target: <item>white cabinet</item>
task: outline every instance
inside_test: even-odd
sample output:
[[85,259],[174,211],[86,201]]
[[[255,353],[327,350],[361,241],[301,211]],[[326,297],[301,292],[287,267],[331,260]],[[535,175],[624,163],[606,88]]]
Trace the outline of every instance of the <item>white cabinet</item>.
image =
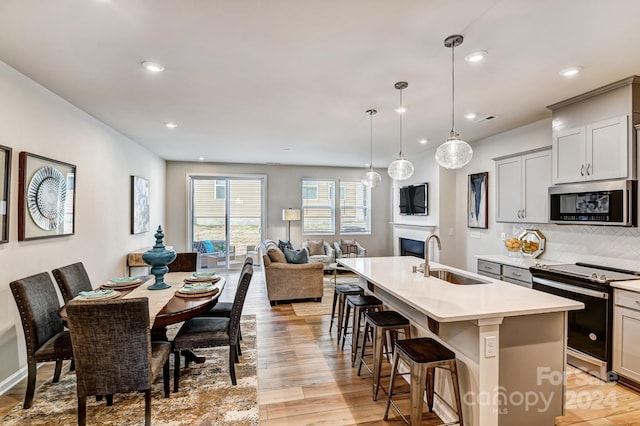
[[630,168],[633,152],[628,136],[628,130],[627,115],[596,122],[583,126],[555,131],[553,136],[552,153],[553,162],[552,173],[553,184],[609,179],[625,179],[631,177]]
[[496,222],[512,222],[543,223],[548,222],[548,188],[551,183],[551,150],[545,149],[516,156],[496,159]]
[[613,370],[618,374],[634,381],[640,384],[640,293],[617,289],[614,291],[614,299],[615,303],[614,310],[613,353]]
[[532,288],[532,276],[528,268],[518,267],[497,262],[490,261],[482,259],[478,259],[477,264],[477,274],[485,276],[529,288]]

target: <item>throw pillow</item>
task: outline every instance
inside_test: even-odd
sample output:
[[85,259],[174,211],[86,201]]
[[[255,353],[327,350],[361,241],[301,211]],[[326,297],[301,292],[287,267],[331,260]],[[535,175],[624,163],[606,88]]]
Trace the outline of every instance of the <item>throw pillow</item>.
[[269,257],[272,262],[283,263],[287,263],[287,260],[284,255],[279,249],[273,248],[269,249],[267,253]]
[[292,245],[291,245],[290,241],[285,241],[279,240],[278,245],[279,249],[280,248],[283,252],[285,248],[292,249],[293,249]]
[[206,253],[211,253],[215,251],[213,244],[214,243],[210,240],[201,241],[204,246],[206,251]]
[[309,251],[309,255],[313,256],[314,255],[325,255],[324,246],[324,241],[322,240],[310,240],[307,242]]
[[309,263],[309,259],[307,251],[304,249],[293,250],[285,247],[284,252],[285,257],[288,263],[295,264],[304,264]]
[[194,241],[193,246],[194,251],[195,251],[198,253],[206,253],[206,249],[204,243],[201,241]]

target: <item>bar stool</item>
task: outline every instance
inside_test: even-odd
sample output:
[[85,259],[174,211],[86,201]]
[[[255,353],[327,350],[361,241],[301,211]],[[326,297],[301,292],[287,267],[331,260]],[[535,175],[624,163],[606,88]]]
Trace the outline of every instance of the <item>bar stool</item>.
[[352,363],[352,368],[355,364],[358,351],[357,350],[360,337],[361,319],[365,312],[372,311],[379,311],[383,310],[383,304],[381,300],[374,296],[368,295],[350,295],[346,297],[346,309],[343,328],[342,337],[341,349],[344,349],[344,345],[346,338],[351,308],[353,309],[351,353]]
[[[383,355],[386,355],[389,361],[389,347],[393,348],[399,332],[403,333],[405,339],[411,338],[410,331],[410,321],[396,311],[385,310],[387,311],[367,312],[364,315],[365,322],[363,342],[360,353],[358,369],[358,375],[359,377],[363,364],[373,375],[373,400],[376,401],[380,385],[382,361]],[[373,351],[371,355],[365,355],[370,328],[372,331]],[[373,367],[369,366],[364,359],[367,356],[373,356]]]
[[[412,426],[421,425],[424,392],[426,387],[429,412],[433,410],[434,395],[438,395],[434,391],[435,367],[447,367],[450,371],[458,418],[458,422],[446,423],[463,425],[460,393],[457,375],[455,353],[448,349],[438,342],[430,338],[416,338],[412,339],[400,340],[395,342],[395,351],[394,355],[384,420],[387,421],[389,409],[391,404],[404,421]],[[410,392],[399,393],[393,394],[394,382],[397,375],[402,375],[397,373],[399,359],[403,359],[409,365],[409,373],[404,374],[411,374]],[[392,399],[397,396],[405,396],[410,394],[411,404],[410,423]]]
[[336,304],[338,305],[338,319],[337,323],[338,337],[338,342],[340,342],[341,333],[345,308],[345,300],[347,295],[363,295],[364,291],[358,284],[345,284],[343,285],[335,285],[330,325],[329,332],[331,331],[335,316]]

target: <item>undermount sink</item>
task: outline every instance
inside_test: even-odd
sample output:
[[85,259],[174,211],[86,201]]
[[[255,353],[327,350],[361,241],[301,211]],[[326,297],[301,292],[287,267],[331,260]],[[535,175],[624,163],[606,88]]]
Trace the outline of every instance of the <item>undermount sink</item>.
[[446,281],[453,284],[465,285],[484,284],[489,284],[490,282],[479,279],[475,277],[464,275],[448,270],[436,269],[432,269],[429,276]]

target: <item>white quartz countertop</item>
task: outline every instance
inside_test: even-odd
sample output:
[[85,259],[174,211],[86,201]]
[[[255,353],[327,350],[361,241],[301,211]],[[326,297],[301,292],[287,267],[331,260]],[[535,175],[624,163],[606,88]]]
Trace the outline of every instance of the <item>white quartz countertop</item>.
[[585,306],[580,302],[496,280],[483,276],[432,262],[431,269],[445,269],[490,282],[486,284],[462,285],[451,283],[431,277],[424,277],[422,273],[412,273],[412,266],[420,264],[421,260],[411,256],[397,256],[393,257],[339,258],[339,262],[378,287],[439,322],[450,322],[502,317],[528,315],[581,309]]
[[631,281],[626,281],[612,282],[609,284],[613,287],[622,289],[636,292],[640,292],[640,280],[629,280]]
[[486,255],[476,255],[475,257],[478,259],[504,264],[516,267],[524,268],[528,268],[536,264],[551,265],[556,265],[565,263],[567,262],[560,262],[546,259],[526,257],[525,256],[517,257],[511,257],[506,255],[498,254],[488,254]]

